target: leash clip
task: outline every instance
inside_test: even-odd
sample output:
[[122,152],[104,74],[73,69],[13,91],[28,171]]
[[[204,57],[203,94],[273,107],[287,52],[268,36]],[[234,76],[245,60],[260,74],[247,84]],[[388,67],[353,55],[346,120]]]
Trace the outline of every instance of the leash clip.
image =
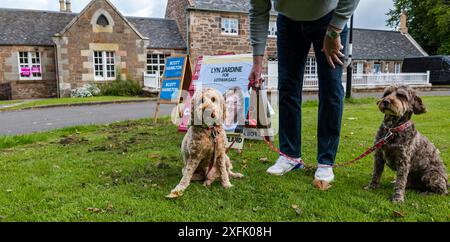
[[387,134],[383,139],[384,141],[388,141],[394,134],[391,130],[390,128]]

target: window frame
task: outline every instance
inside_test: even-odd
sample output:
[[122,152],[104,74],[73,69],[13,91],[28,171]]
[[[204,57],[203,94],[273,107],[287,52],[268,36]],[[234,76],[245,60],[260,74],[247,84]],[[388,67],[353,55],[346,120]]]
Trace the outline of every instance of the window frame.
[[[97,81],[108,81],[115,80],[116,78],[117,73],[116,66],[116,58],[115,51],[107,51],[101,50],[103,51],[93,51],[93,60],[94,80]],[[99,66],[103,67],[98,72],[97,67],[101,67]],[[96,63],[96,59],[101,60],[101,62]],[[99,73],[101,72],[102,76],[96,74]],[[100,53],[102,55],[96,55],[96,53]],[[109,78],[108,76],[109,74],[113,75]],[[111,62],[108,63],[109,60],[112,60],[112,64]],[[112,56],[108,56],[108,54],[112,54]]]
[[318,67],[317,63],[317,59],[314,57],[307,57],[307,59],[305,65],[305,69],[304,73],[305,79],[317,79],[318,77],[318,71],[317,67]]
[[[17,54],[19,80],[42,80],[43,78],[42,57],[42,53],[39,51],[18,51]],[[29,77],[25,77],[21,75],[21,67],[27,65],[30,69],[30,75]],[[34,66],[39,66],[40,72],[40,76],[33,77],[32,68]],[[21,59],[23,59],[24,58],[19,55],[22,53],[27,53],[27,63],[21,63]],[[38,60],[37,63],[33,63],[33,58]],[[35,57],[31,56],[34,52]],[[40,56],[36,57],[36,55],[37,54]]]
[[[268,37],[271,38],[277,38],[277,22],[275,21],[269,21],[268,32]],[[272,31],[273,29],[274,31]],[[272,33],[274,32],[274,34]]]
[[394,73],[401,73],[401,66],[402,64],[398,62],[396,63],[394,63]]
[[[157,53],[147,53],[146,68],[146,74],[151,75],[155,75],[155,73],[150,73],[149,71],[149,67],[157,67],[157,70],[150,70],[152,71],[156,71],[159,76],[163,76],[166,62],[166,60],[170,55],[171,54]],[[156,62],[157,63],[149,62],[150,59],[154,60],[153,59],[148,57],[155,56],[153,55],[157,56]],[[162,60],[163,62],[160,61]]]
[[[234,18],[222,17],[221,20],[221,33],[222,35],[237,36],[239,35],[239,20],[238,18]],[[236,24],[236,33],[232,33],[233,28],[232,28],[231,24],[232,22],[230,21],[233,21],[233,24]],[[225,21],[228,21],[228,26],[226,29],[225,25]],[[228,33],[226,32],[227,30],[228,32]]]

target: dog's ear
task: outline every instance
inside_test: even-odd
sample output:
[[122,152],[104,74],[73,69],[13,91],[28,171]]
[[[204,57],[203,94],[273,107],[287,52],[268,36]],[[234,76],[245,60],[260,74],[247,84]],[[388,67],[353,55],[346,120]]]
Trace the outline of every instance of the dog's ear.
[[413,110],[414,114],[422,114],[427,112],[427,110],[421,98],[415,94],[414,93],[413,102]]
[[190,125],[195,125],[196,117],[198,122],[200,120],[197,118],[201,118],[202,117],[198,117],[197,113],[195,111],[197,106],[201,105],[202,99],[202,95],[201,91],[196,91],[193,96],[191,102],[191,106],[190,113],[191,117],[190,121]]

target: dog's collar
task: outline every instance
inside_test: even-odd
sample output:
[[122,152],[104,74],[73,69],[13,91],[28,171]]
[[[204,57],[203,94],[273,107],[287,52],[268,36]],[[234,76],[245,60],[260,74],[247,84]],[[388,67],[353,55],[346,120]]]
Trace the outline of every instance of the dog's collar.
[[408,128],[413,124],[411,120],[409,120],[404,123],[394,128],[389,128],[389,131],[395,133],[397,133],[402,132]]

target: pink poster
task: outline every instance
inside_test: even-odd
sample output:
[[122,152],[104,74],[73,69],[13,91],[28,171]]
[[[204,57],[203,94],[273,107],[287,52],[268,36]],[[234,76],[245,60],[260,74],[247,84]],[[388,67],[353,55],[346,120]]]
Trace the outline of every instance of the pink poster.
[[183,115],[181,121],[181,122],[178,128],[178,131],[182,132],[186,132],[187,131],[190,119],[190,112],[192,96],[194,95],[195,89],[195,82],[198,80],[203,56],[199,56],[196,61],[191,84],[189,88],[189,94],[185,102],[184,108],[182,111]]
[[41,72],[40,67],[33,66],[31,72],[32,73],[40,73]]
[[21,70],[21,76],[27,76],[27,77],[31,75],[31,72],[29,67],[22,67]]

